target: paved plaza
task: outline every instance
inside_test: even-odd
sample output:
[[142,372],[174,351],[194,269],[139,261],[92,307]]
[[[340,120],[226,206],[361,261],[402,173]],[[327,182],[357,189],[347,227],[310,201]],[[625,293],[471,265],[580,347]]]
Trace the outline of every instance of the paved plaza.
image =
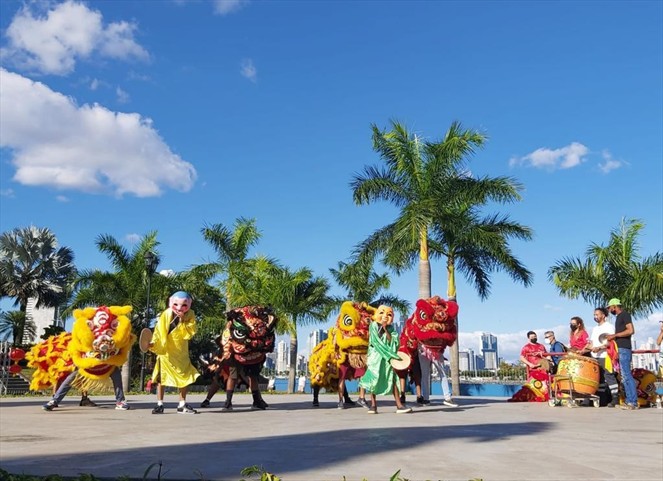
[[[12,473],[75,476],[83,472],[114,479],[121,476],[141,479],[150,464],[162,462],[161,480],[240,480],[243,467],[258,465],[288,481],[386,481],[398,470],[408,480],[574,480],[663,480],[663,410],[651,408],[634,411],[587,407],[555,407],[534,403],[507,403],[504,399],[468,397],[458,399],[459,408],[443,407],[435,397],[432,405],[415,409],[413,414],[395,414],[393,399],[381,398],[378,415],[369,415],[363,407],[337,410],[335,395],[321,395],[321,407],[312,409],[310,394],[264,395],[271,407],[266,411],[250,411],[251,395],[235,394],[233,412],[221,412],[222,393],[218,394],[210,407],[193,416],[175,413],[177,395],[167,395],[165,415],[150,414],[156,397],[147,395],[129,395],[131,411],[116,411],[111,396],[96,397],[99,408],[79,407],[77,397],[69,397],[53,413],[40,410],[47,397],[0,398],[0,467]],[[205,396],[199,393],[190,395],[189,402],[196,408]],[[154,468],[146,479],[158,479]]]

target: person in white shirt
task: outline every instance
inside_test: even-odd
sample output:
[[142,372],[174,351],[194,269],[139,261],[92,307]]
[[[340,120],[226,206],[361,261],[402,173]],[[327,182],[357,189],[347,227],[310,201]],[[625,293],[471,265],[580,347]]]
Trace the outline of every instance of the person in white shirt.
[[[590,337],[591,349],[591,355],[598,361],[600,369],[600,381],[599,390],[600,404],[603,406],[613,407],[619,402],[618,389],[619,386],[613,369],[607,369],[606,364],[607,352],[606,347],[608,343],[600,337],[604,334],[609,335],[616,333],[613,325],[607,321],[607,308],[599,307],[594,310],[594,320],[597,324],[593,329]],[[609,394],[605,389],[607,383]]]

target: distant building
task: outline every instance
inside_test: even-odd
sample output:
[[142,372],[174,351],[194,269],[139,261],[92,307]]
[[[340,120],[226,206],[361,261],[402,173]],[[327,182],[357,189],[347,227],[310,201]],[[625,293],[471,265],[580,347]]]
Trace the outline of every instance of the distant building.
[[289,358],[288,360],[289,352],[289,346],[284,339],[278,342],[276,352],[277,356],[276,361],[276,368],[277,372],[284,372],[289,370]]
[[58,317],[58,309],[51,307],[36,307],[37,298],[29,298],[26,307],[26,320],[31,320],[36,326],[34,338],[25,333],[24,335],[23,344],[31,344],[40,341],[42,336],[46,328],[52,326],[56,325],[64,328],[64,324]]
[[[645,369],[651,371],[655,373],[657,370],[657,361],[656,361],[658,354],[650,353],[645,354],[639,354],[633,355],[633,367]],[[658,348],[654,341],[654,339],[650,337],[645,343],[641,343],[638,349],[643,350],[657,350]]]
[[308,342],[308,353],[312,353],[315,347],[321,342],[327,339],[328,332],[322,329],[313,330],[309,335]]
[[482,354],[484,362],[484,369],[496,369],[499,367],[498,360],[499,359],[498,352],[498,344],[497,337],[489,333],[482,333],[481,340]]

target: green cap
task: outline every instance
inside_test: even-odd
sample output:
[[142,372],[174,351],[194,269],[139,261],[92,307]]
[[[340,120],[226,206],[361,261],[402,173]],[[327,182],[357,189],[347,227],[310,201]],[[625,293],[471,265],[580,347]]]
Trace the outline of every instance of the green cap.
[[608,307],[615,306],[621,306],[621,302],[620,299],[616,298],[612,298],[608,303]]

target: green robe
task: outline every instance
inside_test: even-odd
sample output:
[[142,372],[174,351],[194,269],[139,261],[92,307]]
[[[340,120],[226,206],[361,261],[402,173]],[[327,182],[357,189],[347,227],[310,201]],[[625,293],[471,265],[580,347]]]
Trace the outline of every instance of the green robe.
[[392,359],[398,359],[397,351],[399,346],[399,340],[398,335],[392,325],[387,327],[392,339],[388,341],[384,332],[380,333],[380,324],[376,322],[371,322],[369,329],[369,345],[367,355],[367,368],[366,372],[359,381],[359,385],[364,388],[369,393],[380,395],[392,394],[395,384],[400,389],[398,378],[389,361]]

